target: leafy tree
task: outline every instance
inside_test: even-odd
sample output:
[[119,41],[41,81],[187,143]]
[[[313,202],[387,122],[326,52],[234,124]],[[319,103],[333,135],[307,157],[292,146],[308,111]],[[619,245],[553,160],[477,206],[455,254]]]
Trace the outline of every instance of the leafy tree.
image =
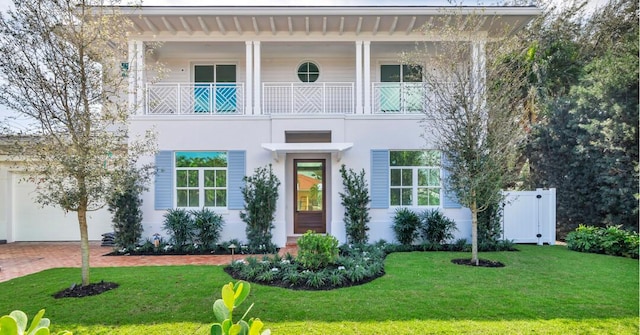
[[[629,229],[638,230],[638,202],[636,198],[638,181],[638,45],[638,0],[618,0],[609,2],[606,6],[592,14],[587,21],[579,21],[580,30],[559,33],[562,45],[579,45],[580,70],[577,76],[567,83],[570,88],[561,94],[543,99],[541,104],[547,111],[539,124],[533,129],[527,150],[532,170],[532,179],[537,186],[557,187],[557,210],[559,237],[575,229],[580,224],[599,226],[612,225],[622,225]],[[548,51],[538,50],[542,55]]]
[[108,6],[113,2],[81,0],[14,0],[14,9],[0,16],[0,84],[0,103],[35,123],[28,134],[8,134],[23,137],[14,147],[15,154],[21,156],[31,180],[37,183],[38,199],[39,204],[56,206],[67,212],[76,212],[80,231],[82,262],[82,285],[89,285],[90,275],[87,212],[105,207],[107,197],[118,184],[117,175],[126,170],[141,153],[148,152],[153,141],[146,139],[138,142],[128,136],[126,122],[129,111],[123,98],[128,79],[121,72],[120,63],[127,54],[126,32],[131,22],[118,14],[116,7]]
[[272,235],[271,231],[274,227],[273,223],[275,216],[277,200],[279,195],[278,190],[280,183],[279,179],[273,174],[271,164],[268,168],[264,167],[255,168],[254,175],[244,177],[245,185],[241,190],[245,201],[244,211],[240,211],[240,218],[247,224],[246,231],[250,250],[256,252],[258,251],[265,252],[275,251],[275,246],[272,241]]
[[484,20],[480,15],[464,16],[451,13],[441,22],[434,22],[424,28],[445,37],[445,41],[424,44],[423,48],[408,56],[405,61],[414,64],[429,64],[434,70],[424,72],[424,83],[427,91],[424,126],[427,141],[445,154],[443,165],[449,172],[444,188],[457,195],[458,202],[472,211],[472,261],[478,263],[478,214],[501,200],[502,196],[500,190],[506,185],[512,184],[518,175],[516,163],[524,133],[520,122],[526,98],[521,92],[526,91],[527,73],[524,67],[514,67],[527,57],[526,50],[522,50],[516,36],[508,36],[498,41],[492,41],[464,34],[465,27],[480,26]]

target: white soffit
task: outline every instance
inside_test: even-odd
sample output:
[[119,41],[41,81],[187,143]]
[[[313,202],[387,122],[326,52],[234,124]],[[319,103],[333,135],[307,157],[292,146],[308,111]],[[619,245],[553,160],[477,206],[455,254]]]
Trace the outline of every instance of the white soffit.
[[329,153],[336,154],[336,158],[338,162],[341,161],[342,153],[352,147],[354,143],[337,143],[333,142],[331,143],[263,143],[261,146],[265,149],[271,152],[275,161],[279,161],[279,156],[283,154],[292,153]]

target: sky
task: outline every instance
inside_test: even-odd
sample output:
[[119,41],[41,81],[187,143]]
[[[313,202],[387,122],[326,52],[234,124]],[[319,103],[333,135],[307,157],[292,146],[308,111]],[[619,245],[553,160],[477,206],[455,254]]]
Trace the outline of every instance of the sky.
[[[364,4],[387,5],[440,5],[447,4],[448,0],[143,0],[143,5],[152,6],[163,6],[172,5],[191,6],[222,5],[240,6],[255,5],[280,5],[284,6],[293,5],[301,6],[312,5],[324,5],[328,6],[337,5],[360,5]],[[13,114],[5,107],[0,104],[0,122],[7,122],[15,126],[21,126],[25,121],[17,120],[9,120],[5,117]],[[606,4],[608,0],[589,0],[588,7],[592,9]],[[10,0],[0,0],[0,11],[4,11],[8,9],[14,1]],[[552,0],[560,4],[569,2],[567,0]],[[469,0],[461,0],[465,3],[476,3],[479,1]],[[493,3],[497,1],[486,0],[480,2],[487,3]]]

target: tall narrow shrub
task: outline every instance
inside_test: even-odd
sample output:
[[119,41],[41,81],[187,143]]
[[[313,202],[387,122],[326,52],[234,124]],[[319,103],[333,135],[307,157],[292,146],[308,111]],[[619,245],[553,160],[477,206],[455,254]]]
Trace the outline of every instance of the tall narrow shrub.
[[143,231],[142,220],[142,212],[140,208],[142,204],[141,194],[145,187],[135,168],[131,168],[121,177],[120,188],[115,190],[107,199],[108,209],[113,216],[112,221],[115,234],[115,244],[117,247],[130,249],[136,246],[140,239]]
[[368,191],[368,186],[366,182],[364,169],[358,174],[351,169],[347,171],[343,163],[340,170],[342,178],[344,191],[339,193],[342,200],[341,204],[343,205],[345,212],[344,217],[347,239],[348,243],[359,244],[364,244],[368,242],[368,238],[367,231],[369,230],[368,223],[370,221],[369,210],[370,197]]
[[276,248],[272,241],[272,233],[271,231],[274,227],[273,222],[275,218],[276,206],[277,200],[279,195],[278,190],[280,183],[279,179],[273,174],[271,165],[269,163],[268,167],[260,167],[255,170],[253,175],[244,177],[245,184],[241,191],[243,195],[245,203],[244,210],[240,212],[240,218],[247,224],[246,231],[250,251],[257,252],[273,252]]

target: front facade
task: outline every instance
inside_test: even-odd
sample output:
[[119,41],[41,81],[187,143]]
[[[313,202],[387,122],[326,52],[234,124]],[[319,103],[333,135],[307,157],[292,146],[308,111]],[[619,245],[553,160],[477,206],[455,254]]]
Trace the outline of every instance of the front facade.
[[[133,22],[129,45],[129,58],[122,62],[129,81],[129,102],[136,111],[130,122],[130,131],[134,136],[153,128],[157,134],[159,153],[147,161],[155,162],[158,172],[143,202],[145,238],[162,232],[163,216],[169,208],[209,208],[223,215],[225,224],[221,240],[245,239],[245,225],[238,216],[244,205],[240,189],[244,176],[253,174],[256,168],[270,165],[281,182],[273,233],[275,245],[283,246],[289,237],[300,235],[310,229],[335,236],[343,243],[346,239],[340,194],[343,190],[339,167],[365,172],[371,198],[369,239],[393,241],[392,220],[396,208],[403,206],[419,210],[437,207],[458,223],[457,237],[470,238],[470,213],[444,192],[443,183],[446,172],[441,168],[442,156],[435,150],[428,122],[422,123],[426,90],[421,81],[421,73],[429,68],[427,56],[423,65],[402,64],[400,54],[422,43],[438,43],[443,37],[420,28],[427,24],[448,24],[443,18],[450,14],[484,17],[477,25],[460,28],[461,43],[470,43],[476,70],[483,71],[484,42],[501,37],[504,24],[518,30],[540,12],[530,5],[442,7],[430,6],[222,6],[192,7],[177,6],[130,8],[123,9]],[[151,69],[155,63],[164,64],[162,74]],[[152,46],[156,47],[153,53],[146,53]]]
[[[396,207],[405,206],[416,209],[439,208],[458,223],[458,237],[470,237],[470,214],[444,192],[440,153],[434,150],[428,125],[421,124],[425,88],[421,82],[421,72],[430,64],[411,66],[400,62],[400,52],[413,50],[417,43],[437,43],[443,37],[419,29],[426,24],[440,21],[446,11],[441,8],[421,6],[295,7],[144,7],[131,15],[135,31],[131,34],[129,67],[131,88],[138,89],[128,98],[140,108],[130,124],[134,134],[153,128],[157,132],[159,151],[154,159],[158,170],[154,185],[144,197],[144,224],[146,234],[161,233],[162,216],[168,208],[199,208],[205,206],[223,214],[226,223],[222,239],[245,238],[245,226],[238,215],[244,203],[240,191],[243,176],[252,174],[256,168],[270,164],[281,183],[273,235],[275,244],[283,246],[288,238],[311,230],[336,236],[342,242],[346,241],[340,193],[343,189],[339,171],[342,164],[356,171],[364,169],[371,197],[370,240],[393,240],[392,220]],[[497,19],[517,29],[539,12],[534,6],[452,8],[457,15],[486,15],[486,21],[460,32],[464,43],[471,43],[477,57],[470,59],[482,71],[484,41],[499,37]],[[161,62],[168,71],[158,82],[151,82],[156,74],[145,70],[150,62]],[[146,44],[162,42],[151,57],[145,57]]]

